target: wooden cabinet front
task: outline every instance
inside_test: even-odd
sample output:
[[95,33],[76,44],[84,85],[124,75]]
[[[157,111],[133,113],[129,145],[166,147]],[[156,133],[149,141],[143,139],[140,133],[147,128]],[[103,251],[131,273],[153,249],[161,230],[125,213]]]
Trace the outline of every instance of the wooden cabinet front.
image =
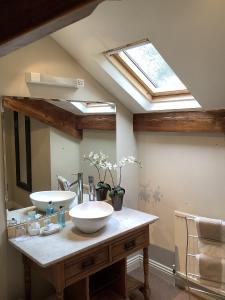
[[[46,268],[42,268],[28,258],[24,256],[26,296],[26,300],[30,300],[30,276],[28,271],[31,266],[35,268],[49,281],[53,284],[56,290],[56,299],[61,300],[70,299],[64,296],[64,289],[70,287],[67,294],[76,295],[78,290],[82,290],[78,295],[83,295],[80,299],[89,300],[91,296],[95,297],[96,289],[92,287],[89,292],[89,286],[93,281],[97,287],[96,280],[99,281],[100,276],[104,286],[107,286],[108,282],[112,281],[113,290],[125,299],[128,292],[129,287],[126,283],[127,279],[126,272],[126,258],[131,254],[141,249],[144,249],[144,265],[145,281],[143,286],[144,296],[145,300],[149,300],[148,271],[148,256],[149,234],[149,226],[147,225],[137,229],[133,230],[109,241],[94,247],[81,253],[77,253],[72,257],[52,265]],[[109,280],[105,277],[112,274],[109,273],[113,273],[113,280]],[[119,279],[117,281],[113,282],[116,278],[117,275]],[[102,276],[99,270],[104,272]],[[93,275],[98,272],[97,276]],[[136,286],[140,286],[140,282]]]
[[91,251],[92,252],[88,251],[84,253],[83,253],[78,257],[72,258],[66,261],[65,260],[64,267],[65,278],[66,284],[64,285],[68,286],[69,284],[87,276],[88,274],[93,273],[98,269],[102,267],[103,267],[109,263],[109,254],[108,247],[101,247],[100,249],[96,250],[96,248]]
[[124,257],[126,257],[132,253],[141,249],[149,245],[149,232],[148,228],[143,228],[145,229],[138,230],[135,232],[130,233],[132,234],[128,234],[112,244],[112,261],[115,261]]

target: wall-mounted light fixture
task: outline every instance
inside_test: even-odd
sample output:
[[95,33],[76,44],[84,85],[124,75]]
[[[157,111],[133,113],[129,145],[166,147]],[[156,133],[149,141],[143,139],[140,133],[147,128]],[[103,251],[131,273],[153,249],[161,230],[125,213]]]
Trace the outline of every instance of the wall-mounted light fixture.
[[25,79],[27,83],[37,84],[54,86],[63,87],[76,88],[74,89],[83,88],[84,86],[84,80],[82,79],[78,79],[63,77],[53,76],[45,74],[38,73],[32,72],[26,72],[25,75]]

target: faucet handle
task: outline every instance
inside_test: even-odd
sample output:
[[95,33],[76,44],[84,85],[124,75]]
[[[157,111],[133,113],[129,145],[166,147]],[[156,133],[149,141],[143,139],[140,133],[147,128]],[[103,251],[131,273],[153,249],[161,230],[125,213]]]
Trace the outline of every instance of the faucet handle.
[[94,177],[92,176],[88,176],[89,190],[89,201],[94,201],[95,199],[95,190],[94,181]]
[[94,184],[94,176],[88,176],[88,181],[89,185]]
[[78,175],[76,176],[83,175],[83,172],[80,172],[76,173],[72,173],[72,175]]

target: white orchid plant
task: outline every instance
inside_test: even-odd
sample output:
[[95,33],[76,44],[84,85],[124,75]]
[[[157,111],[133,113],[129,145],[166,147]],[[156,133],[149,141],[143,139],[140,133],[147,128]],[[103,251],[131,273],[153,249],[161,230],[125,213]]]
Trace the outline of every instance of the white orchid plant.
[[[109,190],[111,190],[110,195],[111,197],[115,195],[121,196],[122,198],[125,193],[125,189],[121,187],[122,173],[122,168],[127,164],[134,164],[140,167],[141,167],[141,162],[136,160],[136,158],[132,156],[124,157],[118,163],[112,163],[108,160],[108,156],[101,152],[99,153],[95,153],[91,152],[88,156],[84,155],[84,159],[89,161],[91,166],[93,166],[97,169],[99,177],[99,182],[100,186],[103,184],[105,184],[105,180],[107,172],[109,172],[112,182],[113,188],[110,187]],[[115,172],[119,171],[119,179],[118,181],[116,185],[113,176],[113,171]],[[104,175],[103,180],[101,180],[101,169],[104,170]]]
[[[141,167],[141,162],[136,160],[136,158],[132,156],[127,156],[129,157],[123,157],[118,163],[118,164],[115,163],[110,166],[111,168],[108,169],[109,172],[112,180],[113,186],[113,187],[109,195],[112,197],[116,195],[119,197],[123,198],[123,197],[125,193],[125,189],[121,187],[122,175],[122,168],[125,167],[126,164],[134,164],[140,167]],[[115,185],[112,174],[112,170],[116,171],[116,173],[119,169],[119,178],[117,184],[118,185]]]
[[[106,165],[108,165],[108,160],[107,162],[108,156],[101,152],[98,153],[90,152],[88,156],[84,155],[84,160],[85,160],[89,161],[90,165],[95,167],[98,173],[99,181],[96,186],[96,189],[101,189],[101,188],[109,190],[111,190],[111,186],[109,184],[105,183],[106,176],[108,169],[107,167],[106,169]],[[103,170],[103,172],[100,171]]]

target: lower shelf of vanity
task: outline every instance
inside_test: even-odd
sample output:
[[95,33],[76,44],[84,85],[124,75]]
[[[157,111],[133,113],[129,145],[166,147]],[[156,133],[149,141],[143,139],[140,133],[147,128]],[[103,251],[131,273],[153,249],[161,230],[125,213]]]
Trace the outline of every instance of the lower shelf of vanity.
[[[115,274],[114,278],[108,278],[110,277],[108,272],[104,273],[100,274],[96,274],[95,280],[90,279],[88,283],[86,279],[85,279],[77,283],[66,290],[65,291],[65,300],[70,300],[74,299],[74,295],[79,295],[79,300],[118,300],[124,300],[124,297],[115,291],[115,284],[119,283],[116,281],[121,281],[121,277]],[[126,278],[127,282],[127,291],[128,297],[134,290],[138,290],[142,291],[144,284],[140,281],[133,277],[128,274]],[[53,295],[45,300],[55,300],[57,296]],[[97,285],[95,284],[98,280]]]
[[[100,291],[94,296],[89,299],[93,300],[123,300],[125,299],[111,289],[107,288],[103,289],[105,290]],[[144,286],[142,282],[128,275],[127,277],[128,293],[128,297],[134,290],[138,290],[142,291],[143,287]]]

